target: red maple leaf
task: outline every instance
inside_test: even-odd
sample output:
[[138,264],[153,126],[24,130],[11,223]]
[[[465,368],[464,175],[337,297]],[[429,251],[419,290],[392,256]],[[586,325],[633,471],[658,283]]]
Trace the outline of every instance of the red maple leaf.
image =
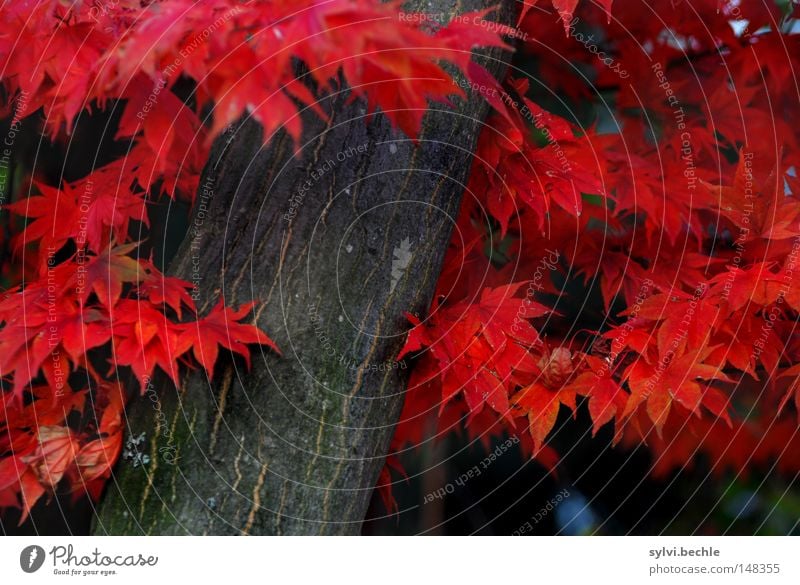
[[243,356],[249,368],[250,366],[250,351],[247,344],[258,344],[268,346],[273,352],[281,353],[273,341],[255,325],[240,323],[243,318],[249,314],[256,302],[252,302],[244,305],[237,311],[225,306],[221,298],[216,306],[204,317],[193,323],[187,324],[183,329],[178,340],[179,347],[191,347],[193,355],[211,377],[219,354],[219,346]]

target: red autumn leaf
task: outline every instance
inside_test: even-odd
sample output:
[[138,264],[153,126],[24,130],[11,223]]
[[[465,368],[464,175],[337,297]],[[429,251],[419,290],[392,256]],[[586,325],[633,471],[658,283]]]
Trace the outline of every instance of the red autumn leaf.
[[140,391],[144,393],[156,367],[160,367],[172,380],[178,386],[179,371],[178,358],[192,346],[188,342],[181,339],[184,327],[168,320],[165,315],[151,307],[132,300],[124,299],[117,303],[111,312],[111,321],[113,325],[114,366],[130,366],[140,384]]
[[140,283],[145,277],[145,270],[136,259],[127,255],[138,247],[138,243],[131,243],[112,247],[108,247],[98,255],[89,259],[85,266],[85,276],[81,267],[77,267],[75,279],[77,284],[82,290],[81,300],[85,303],[92,292],[96,294],[100,302],[108,308],[114,307],[120,299],[124,284]]
[[730,381],[730,379],[716,367],[702,362],[711,350],[702,350],[669,359],[663,359],[655,366],[637,361],[628,372],[627,376],[632,391],[623,416],[627,416],[642,402],[646,401],[647,412],[657,431],[660,435],[673,403],[678,403],[692,413],[699,415],[699,408],[702,402],[705,386],[704,381],[716,380]]
[[175,311],[178,319],[182,318],[183,308],[189,308],[191,312],[196,312],[195,303],[189,291],[194,289],[194,285],[184,280],[162,274],[151,261],[144,262],[140,261],[146,272],[143,280],[138,288],[138,297],[146,298],[156,307],[166,306]]
[[777,168],[773,157],[752,151],[742,150],[739,155],[739,159],[732,186],[706,185],[710,193],[709,206],[716,207],[721,215],[731,220],[748,238],[753,237],[775,240],[790,238],[797,236],[795,226],[800,215],[800,203],[794,194],[786,194],[782,171]]
[[180,347],[191,347],[193,355],[211,377],[219,354],[219,346],[243,356],[249,368],[250,366],[250,350],[246,345],[251,344],[265,345],[277,354],[281,354],[274,342],[262,331],[255,325],[246,324],[239,322],[249,313],[256,302],[245,304],[237,312],[224,305],[221,299],[207,316],[200,319],[195,323],[187,324],[180,336],[178,343]]
[[588,407],[593,425],[592,432],[594,436],[601,427],[616,417],[620,418],[627,402],[628,395],[613,378],[608,375],[599,376],[593,371],[583,372],[574,382],[573,387],[577,393],[588,397]]
[[549,390],[537,383],[522,390],[514,398],[514,404],[527,415],[529,423],[529,431],[532,438],[535,452],[539,451],[544,444],[546,438],[555,425],[560,407],[560,403],[557,393]]
[[38,480],[42,485],[52,489],[60,482],[64,474],[73,463],[79,448],[77,439],[68,428],[61,426],[40,426],[37,430],[38,447],[34,453],[22,459],[27,464]]

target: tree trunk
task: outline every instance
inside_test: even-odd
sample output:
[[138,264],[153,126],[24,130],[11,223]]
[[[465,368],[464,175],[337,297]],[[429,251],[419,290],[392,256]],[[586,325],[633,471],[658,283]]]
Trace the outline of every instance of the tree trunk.
[[[406,311],[421,314],[428,308],[455,220],[474,149],[487,106],[474,94],[453,108],[434,105],[425,119],[418,146],[393,129],[382,114],[366,120],[366,106],[341,92],[321,101],[330,118],[327,122],[305,112],[300,153],[284,132],[262,148],[260,130],[251,120],[217,140],[202,179],[190,230],[169,271],[195,284],[201,315],[223,297],[230,306],[257,300],[255,319],[282,349],[282,357],[254,346],[252,368],[226,357],[211,383],[201,371],[192,372],[177,392],[162,384],[131,406],[128,423],[131,438],[145,434],[137,448],[131,439],[110,483],[95,524],[97,534],[358,534],[402,406],[408,368],[395,360],[407,332]],[[482,0],[456,4],[443,0],[416,6],[417,10],[453,14],[484,7]],[[503,55],[493,50],[478,58],[493,74],[502,74]],[[502,22],[510,23],[510,12],[501,15]]]

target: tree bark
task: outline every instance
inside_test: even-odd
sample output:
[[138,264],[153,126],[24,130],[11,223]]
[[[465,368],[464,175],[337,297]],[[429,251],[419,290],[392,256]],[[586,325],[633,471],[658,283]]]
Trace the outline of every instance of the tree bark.
[[[130,440],[105,494],[94,528],[100,534],[358,534],[402,406],[408,368],[394,361],[409,329],[403,312],[423,314],[428,308],[455,219],[487,104],[474,94],[451,108],[434,104],[426,115],[418,146],[394,129],[382,114],[366,120],[366,106],[343,91],[320,102],[331,118],[325,123],[312,113],[303,113],[303,136],[297,156],[292,140],[283,132],[262,148],[260,129],[251,120],[217,140],[202,179],[191,228],[169,271],[196,284],[198,311],[206,311],[222,297],[229,306],[256,300],[255,320],[281,347],[282,357],[254,346],[252,369],[231,358],[222,359],[213,381],[195,370],[177,392],[162,383],[157,397],[151,389],[129,409],[129,436],[145,435],[138,447]],[[408,10],[455,14],[488,6],[481,0],[464,3],[436,0]],[[492,73],[502,75],[504,58],[496,49],[477,57]],[[510,24],[511,9],[506,6],[498,18]]]

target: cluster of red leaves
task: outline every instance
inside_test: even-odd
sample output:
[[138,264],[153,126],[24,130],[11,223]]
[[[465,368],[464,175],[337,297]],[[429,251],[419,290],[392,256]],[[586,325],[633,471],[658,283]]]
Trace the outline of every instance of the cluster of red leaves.
[[[79,117],[98,109],[119,111],[114,140],[126,143],[126,154],[75,181],[52,185],[37,177],[28,179],[29,194],[4,207],[24,221],[9,243],[20,271],[0,302],[0,369],[3,409],[0,418],[0,507],[22,507],[22,522],[36,501],[57,488],[97,496],[122,448],[124,406],[130,392],[118,382],[121,368],[131,370],[144,394],[157,367],[177,385],[182,366],[201,365],[211,378],[221,347],[250,359],[249,343],[276,347],[260,329],[245,322],[253,303],[234,311],[221,302],[201,318],[191,296],[192,284],[163,275],[151,261],[137,257],[138,242],[131,242],[132,225],[142,234],[149,228],[149,203],[161,195],[193,201],[211,140],[246,114],[262,124],[265,142],[282,128],[297,140],[301,131],[299,111],[306,107],[317,108],[310,86],[329,94],[342,89],[342,73],[355,96],[364,98],[372,111],[379,107],[403,132],[415,137],[429,99],[442,101],[463,93],[441,66],[443,59],[466,71],[472,47],[504,45],[495,33],[465,21],[431,31],[398,16],[399,4],[364,0],[282,0],[242,3],[237,0],[120,1],[111,3],[41,1],[4,3],[0,11],[0,54],[6,115],[34,125],[39,118],[51,139],[67,142]],[[297,61],[302,61],[309,73],[298,79]],[[192,92],[179,98],[178,84]]]
[[[23,506],[23,520],[32,505],[47,491],[53,491],[65,476],[69,487],[97,496],[121,451],[123,430],[122,415],[128,394],[119,382],[119,367],[131,368],[142,392],[155,391],[151,381],[157,367],[178,384],[181,363],[199,363],[211,378],[221,346],[250,360],[248,344],[263,344],[277,350],[269,338],[255,326],[240,322],[250,313],[252,302],[236,312],[220,303],[207,314],[191,322],[181,318],[187,313],[197,315],[189,283],[161,274],[151,261],[130,257],[137,244],[107,245],[96,251],[89,245],[57,264],[54,256],[59,247],[41,248],[49,251],[38,277],[8,290],[0,302],[0,368],[4,383],[0,445],[0,506]],[[96,371],[105,356],[108,372]]]
[[585,401],[595,432],[613,421],[615,442],[650,447],[656,474],[692,464],[698,454],[704,454],[715,472],[745,473],[760,464],[794,472],[800,469],[800,438],[794,410],[800,411],[800,346],[795,328],[800,310],[800,151],[796,129],[800,124],[800,98],[795,72],[800,64],[800,35],[791,33],[797,14],[784,15],[776,5],[755,0],[656,3],[631,0],[615,3],[609,18],[609,2],[575,8],[578,2],[527,3],[518,27],[528,35],[521,50],[536,72],[530,83],[518,69],[486,96],[495,109],[481,135],[469,185],[432,310],[425,320],[409,315],[413,327],[402,355],[416,355],[407,401],[392,447],[398,452],[438,431],[443,432],[465,417],[472,438],[525,431],[525,448],[552,461],[552,452],[542,451],[562,409],[572,413]]

